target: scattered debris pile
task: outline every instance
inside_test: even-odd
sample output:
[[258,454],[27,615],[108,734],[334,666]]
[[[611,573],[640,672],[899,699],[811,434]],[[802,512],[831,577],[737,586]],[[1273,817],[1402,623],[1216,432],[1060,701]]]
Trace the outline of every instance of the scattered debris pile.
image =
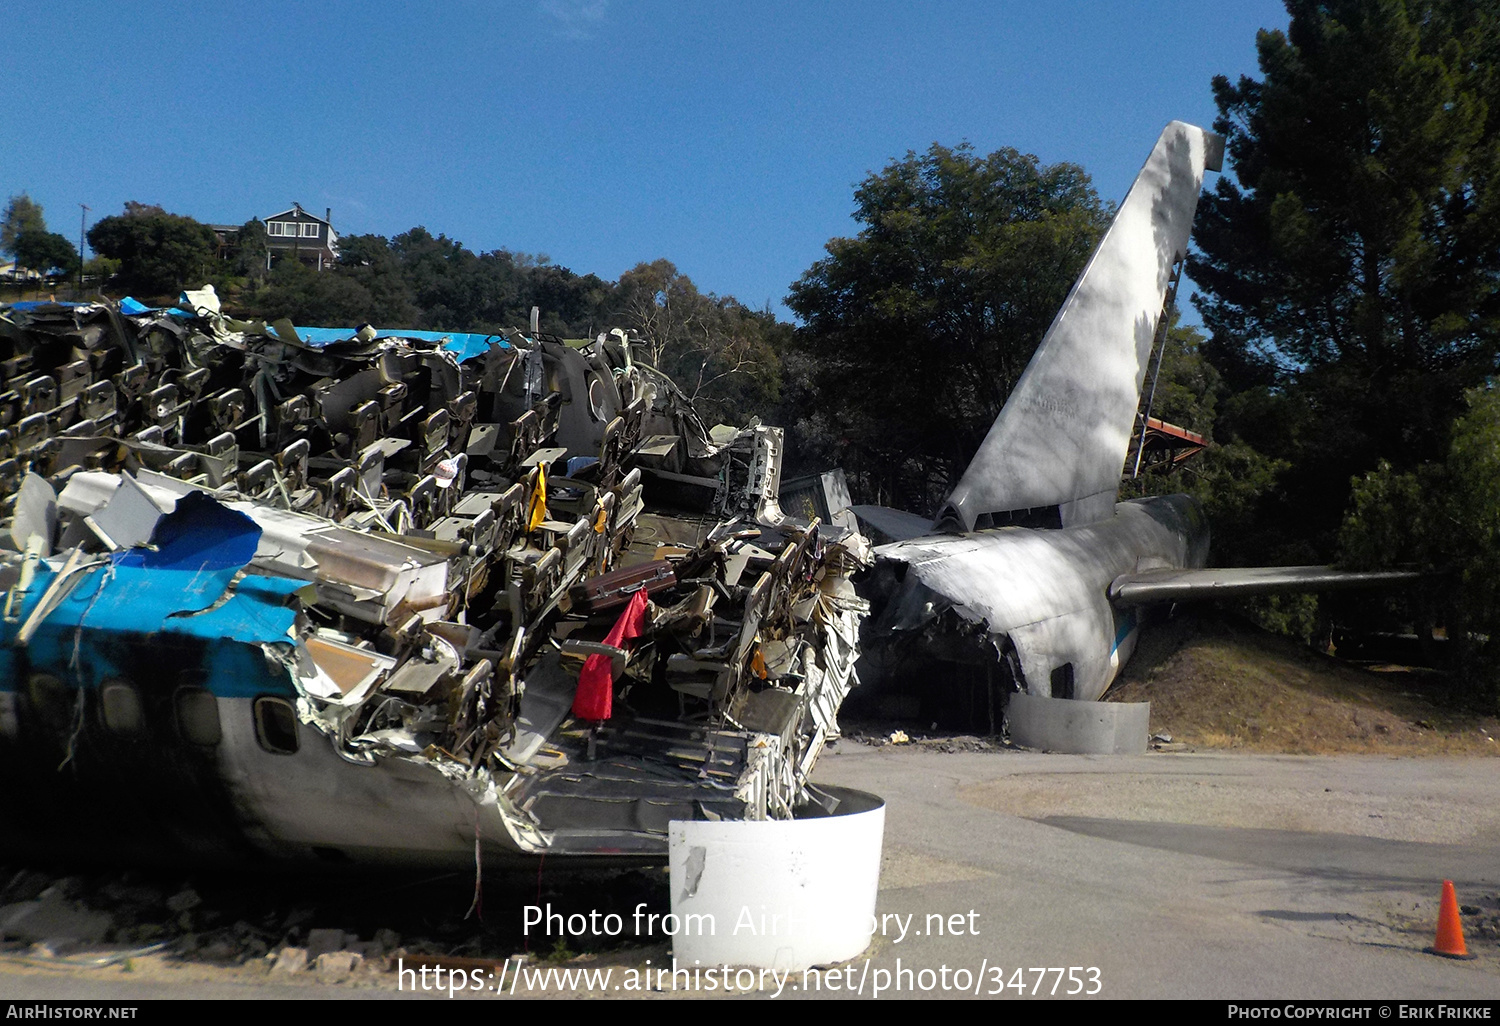
[[[462,872],[408,880],[395,887],[390,872],[333,871],[197,872],[188,877],[164,868],[94,870],[78,865],[43,869],[0,866],[0,963],[56,969],[91,970],[130,965],[147,972],[154,965],[242,967],[250,974],[334,982],[347,979],[369,981],[403,957],[408,965],[441,958],[502,960],[512,955],[555,956],[556,940],[527,935],[516,909],[533,901],[566,915],[598,909],[628,917],[639,907],[664,916],[670,905],[664,871],[593,867],[585,872],[556,871],[562,863],[548,860],[543,880],[528,872],[485,882],[490,915],[464,918],[469,883]],[[597,953],[659,943],[667,939],[654,925],[641,935],[569,937],[570,950]],[[383,894],[379,902],[369,900],[373,889]]]
[[36,783],[10,800],[6,845],[109,843],[144,853],[450,863],[484,853],[661,854],[669,819],[789,817],[852,683],[861,603],[848,579],[869,557],[849,511],[830,507],[828,521],[791,517],[778,508],[782,431],[761,425],[707,428],[669,379],[632,359],[631,340],[618,329],[578,348],[535,330],[498,335],[298,327],[230,319],[209,287],[164,310],[134,304],[19,304],[0,310],[1,543],[0,772]]

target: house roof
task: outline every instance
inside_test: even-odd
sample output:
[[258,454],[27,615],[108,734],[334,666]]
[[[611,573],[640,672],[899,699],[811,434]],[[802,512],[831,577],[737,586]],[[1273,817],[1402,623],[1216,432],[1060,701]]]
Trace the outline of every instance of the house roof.
[[311,220],[331,227],[331,222],[323,218],[319,218],[294,203],[294,207],[276,214],[270,215],[262,220],[268,221],[292,218],[299,218]]

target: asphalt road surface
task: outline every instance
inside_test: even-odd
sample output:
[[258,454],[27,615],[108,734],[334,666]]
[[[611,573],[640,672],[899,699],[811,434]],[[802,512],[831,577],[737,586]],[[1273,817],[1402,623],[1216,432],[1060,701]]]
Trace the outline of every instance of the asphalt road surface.
[[879,965],[1003,965],[1009,983],[1013,967],[1097,966],[1103,996],[1121,998],[1500,998],[1500,952],[1494,940],[1470,939],[1476,961],[1459,962],[1421,953],[1432,942],[1442,879],[1454,879],[1461,900],[1495,914],[1500,872],[1500,765],[1491,760],[1154,754],[1138,757],[1094,757],[1012,753],[945,754],[900,746],[844,748],[819,764],[818,779],[876,792],[888,802],[879,911],[917,914],[978,911],[980,936],[884,938],[872,953]]

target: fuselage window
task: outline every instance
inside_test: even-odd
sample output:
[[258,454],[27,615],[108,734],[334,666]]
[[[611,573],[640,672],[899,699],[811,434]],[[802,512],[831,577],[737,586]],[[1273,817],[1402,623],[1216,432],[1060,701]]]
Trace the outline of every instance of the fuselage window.
[[125,735],[139,735],[144,731],[145,721],[139,692],[131,683],[119,680],[105,682],[101,689],[101,717],[106,728],[114,733]]
[[274,754],[296,754],[299,746],[298,725],[294,707],[288,700],[275,697],[260,697],[255,700],[253,708],[257,740],[263,749]]
[[589,403],[591,412],[597,421],[606,421],[605,394],[605,387],[599,379],[593,379],[589,386]]
[[179,734],[187,741],[193,744],[208,747],[217,746],[223,737],[216,697],[205,688],[193,686],[178,687],[174,701]]
[[29,676],[27,696],[31,710],[41,723],[54,730],[65,730],[72,720],[74,696],[70,689],[57,677],[44,673],[34,673]]

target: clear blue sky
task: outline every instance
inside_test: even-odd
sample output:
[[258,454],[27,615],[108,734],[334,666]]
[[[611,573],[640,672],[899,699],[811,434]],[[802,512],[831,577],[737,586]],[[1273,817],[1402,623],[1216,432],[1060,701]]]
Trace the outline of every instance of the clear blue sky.
[[1167,120],[1212,122],[1211,76],[1254,74],[1256,29],[1285,27],[1288,15],[1276,0],[968,2],[669,2],[665,0],[450,0],[438,2],[81,3],[11,4],[0,68],[0,198],[24,191],[43,206],[51,229],[77,239],[81,202],[93,221],[136,199],[208,222],[238,223],[300,203],[320,215],[329,206],[339,232],[394,235],[418,224],[477,249],[544,253],[563,267],[612,279],[638,262],[668,257],[702,289],[779,310],[789,284],[818,259],[829,237],[854,234],[852,189],[865,175],[908,151],[967,140],[982,153],[1006,146],[1086,167],[1104,198],[1119,201]]

